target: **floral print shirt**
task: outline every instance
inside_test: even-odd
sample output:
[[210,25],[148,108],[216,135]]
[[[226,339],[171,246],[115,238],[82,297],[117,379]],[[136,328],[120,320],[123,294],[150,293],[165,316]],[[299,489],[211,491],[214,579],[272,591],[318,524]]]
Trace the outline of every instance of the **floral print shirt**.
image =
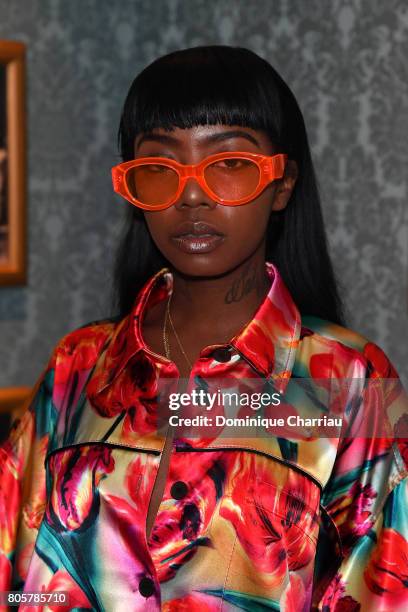
[[[172,291],[172,274],[164,268],[146,283],[126,318],[96,321],[71,332],[57,344],[22,417],[14,424],[9,439],[0,449],[0,591],[44,592],[63,591],[69,593],[70,609],[107,611],[238,610],[404,611],[408,609],[408,573],[407,398],[395,371],[381,349],[353,331],[317,318],[301,317],[275,266],[266,263],[272,286],[251,321],[228,344],[203,347],[190,375],[191,383],[222,377],[237,380],[259,377],[284,387],[291,378],[377,380],[374,393],[366,393],[366,383],[357,390],[359,411],[374,403],[391,426],[390,436],[288,439],[278,437],[173,439],[165,489],[149,538],[146,534],[146,516],[166,437],[154,428],[158,380],[178,378],[176,364],[149,349],[143,340],[141,329],[144,312]],[[64,610],[51,604],[20,605],[20,610]],[[346,414],[349,404],[344,398],[338,408]]]

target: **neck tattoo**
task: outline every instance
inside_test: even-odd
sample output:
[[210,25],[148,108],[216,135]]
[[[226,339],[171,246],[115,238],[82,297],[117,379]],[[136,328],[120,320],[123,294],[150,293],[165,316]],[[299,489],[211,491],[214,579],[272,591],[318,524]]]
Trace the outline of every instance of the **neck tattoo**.
[[225,296],[224,300],[226,304],[230,304],[234,302],[240,302],[243,298],[254,290],[257,292],[258,297],[262,296],[265,285],[264,274],[264,266],[256,266],[255,264],[251,264],[246,268],[244,269],[239,277],[233,281]]

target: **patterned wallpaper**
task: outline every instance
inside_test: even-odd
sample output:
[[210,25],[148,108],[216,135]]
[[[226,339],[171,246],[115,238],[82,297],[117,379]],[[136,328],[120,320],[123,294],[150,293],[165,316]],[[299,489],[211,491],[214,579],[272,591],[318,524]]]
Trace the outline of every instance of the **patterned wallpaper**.
[[131,80],[147,63],[166,52],[194,45],[222,43],[249,47],[268,59],[291,85],[304,111],[321,186],[325,216],[334,261],[346,295],[350,326],[384,347],[403,377],[408,378],[407,274],[408,246],[407,168],[408,164],[408,4],[403,0],[233,0],[120,0],[0,0],[0,38],[22,40],[28,44],[29,280],[27,287],[0,288],[0,386],[33,384],[58,338],[77,326],[110,314],[111,267],[124,207],[111,191],[110,168],[117,160],[116,135],[121,105]]

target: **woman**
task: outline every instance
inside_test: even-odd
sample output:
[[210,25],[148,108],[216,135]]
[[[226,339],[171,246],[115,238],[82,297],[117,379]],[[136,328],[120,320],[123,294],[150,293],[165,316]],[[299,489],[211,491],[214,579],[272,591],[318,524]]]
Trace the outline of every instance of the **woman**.
[[[327,250],[315,178],[302,115],[291,91],[268,63],[246,49],[212,45],[179,51],[156,60],[134,80],[124,106],[119,133],[123,162],[113,170],[114,188],[129,201],[128,228],[118,254],[116,273],[119,317],[89,324],[67,335],[58,343],[27,410],[2,449],[1,577],[3,590],[67,592],[70,608],[101,610],[391,610],[404,610],[408,604],[407,452],[401,434],[406,417],[406,399],[395,371],[380,348],[346,327]],[[163,418],[163,390],[214,390],[220,382],[227,388],[248,389],[253,382],[273,387],[282,402],[280,415],[319,414],[333,409],[345,425],[342,435],[317,436],[298,431],[281,435],[226,435],[221,426],[183,430],[158,426],[158,412]],[[363,436],[354,424],[370,420],[371,433]],[[290,389],[289,382],[306,382],[304,389]],[[317,401],[329,389],[329,404]],[[218,399],[213,413],[221,414]],[[332,381],[341,382],[333,393]]]

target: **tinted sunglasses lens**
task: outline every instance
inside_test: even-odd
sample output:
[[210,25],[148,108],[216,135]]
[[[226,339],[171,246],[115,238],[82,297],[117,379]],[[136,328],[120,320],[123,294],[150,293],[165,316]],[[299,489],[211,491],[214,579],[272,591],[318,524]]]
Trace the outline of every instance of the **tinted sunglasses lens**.
[[248,197],[256,190],[260,180],[260,172],[257,164],[251,160],[238,157],[231,157],[216,161],[212,163],[205,168],[204,175],[208,187],[220,198],[227,201],[233,201]]
[[163,164],[143,164],[130,169],[126,174],[126,183],[128,190],[132,196],[144,204],[151,206],[158,206],[163,205],[172,200],[177,191],[179,183],[179,178],[177,172],[170,167]]

